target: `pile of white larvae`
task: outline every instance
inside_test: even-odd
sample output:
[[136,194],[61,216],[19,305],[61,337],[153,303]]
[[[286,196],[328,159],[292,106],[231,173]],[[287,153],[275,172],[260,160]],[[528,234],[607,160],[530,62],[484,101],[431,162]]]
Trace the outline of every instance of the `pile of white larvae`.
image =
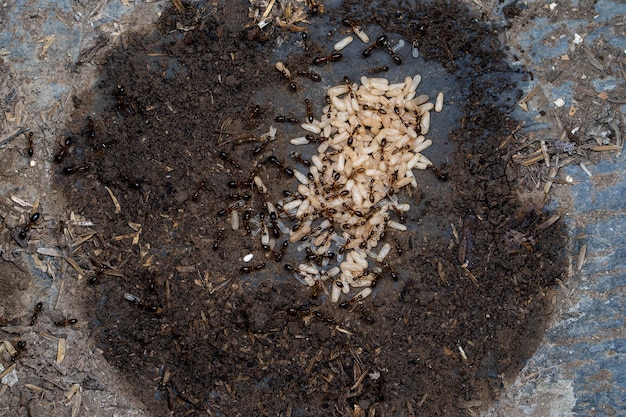
[[[299,248],[308,247],[308,253],[322,257],[328,252],[333,242],[339,249],[338,266],[322,271],[311,263],[301,263],[295,272],[296,278],[308,286],[324,285],[324,292],[329,293],[324,281],[332,280],[331,301],[338,302],[341,293],[349,294],[352,287],[362,288],[351,300],[360,300],[371,294],[371,288],[384,269],[389,267],[385,259],[391,248],[386,242],[377,253],[374,251],[386,229],[407,230],[406,226],[389,218],[391,212],[407,212],[410,208],[410,204],[399,204],[396,195],[400,189],[410,184],[414,187],[418,185],[412,169],[426,169],[432,164],[421,152],[431,145],[432,141],[423,136],[429,132],[431,110],[442,111],[443,96],[440,92],[434,105],[426,95],[415,95],[422,76],[417,75],[400,83],[390,84],[387,79],[361,77],[361,85],[349,82],[329,88],[322,118],[301,125],[304,130],[319,137],[312,139],[319,143],[316,155],[312,156],[309,174],[295,170],[295,176],[299,182],[298,191],[301,197],[285,203],[282,208],[287,215],[296,219],[297,225],[290,232],[290,242],[305,241]],[[293,145],[302,145],[312,142],[311,135],[290,140]],[[368,257],[378,263],[370,268]]]

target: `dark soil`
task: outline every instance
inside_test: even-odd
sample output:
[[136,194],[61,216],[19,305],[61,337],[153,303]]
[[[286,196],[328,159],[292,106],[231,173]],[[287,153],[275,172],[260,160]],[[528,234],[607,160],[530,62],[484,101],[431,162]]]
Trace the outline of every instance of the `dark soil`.
[[[440,184],[430,172],[423,173],[426,186],[410,196],[415,206],[405,221],[418,229],[386,237],[395,246],[389,262],[400,278],[395,281],[388,275],[377,284],[372,297],[343,309],[299,284],[283,268],[283,263],[300,263],[294,249],[279,263],[242,229],[233,233],[219,211],[228,208],[230,194],[251,194],[246,206],[258,214],[262,209],[262,199],[252,187],[229,188],[228,181],[246,182],[254,170],[268,181],[272,201],[280,200],[282,191],[296,188],[274,165],[255,166],[273,154],[286,161],[292,148],[282,135],[255,154],[252,149],[260,144],[244,140],[265,133],[275,117],[270,103],[261,103],[261,112],[255,112],[254,94],[268,86],[284,92],[286,83],[275,72],[270,57],[279,29],[267,28],[263,34],[245,26],[248,2],[220,2],[217,8],[185,5],[185,13],[169,7],[151,33],[125,33],[121,48],[101,58],[101,82],[77,100],[72,129],[77,139],[58,169],[58,187],[66,191],[71,209],[97,225],[98,234],[73,252],[89,275],[91,298],[86,300],[94,342],[136,387],[136,395],[158,415],[275,415],[358,415],[358,408],[377,411],[376,415],[466,415],[469,408],[484,407],[499,394],[505,379],[513,378],[539,343],[550,312],[550,290],[564,274],[564,235],[558,223],[542,230],[539,226],[549,215],[518,198],[517,173],[508,166],[508,149],[498,147],[517,125],[509,115],[517,74],[506,66],[494,29],[459,6],[438,1],[428,6],[377,8],[348,1],[319,18],[339,22],[344,16],[412,38],[418,32],[422,56],[437,61],[464,81],[464,118],[452,137],[458,148],[447,168],[451,180]],[[254,252],[253,265],[266,265],[254,274],[241,274],[241,256]],[[289,57],[292,65],[311,60],[302,52]],[[121,212],[117,213],[105,185],[119,201]],[[130,303],[123,294],[133,293],[142,302]],[[229,117],[234,122],[223,130],[222,123]],[[320,88],[303,82],[302,88]],[[93,127],[86,119],[95,114]],[[294,96],[300,104],[302,91]]]

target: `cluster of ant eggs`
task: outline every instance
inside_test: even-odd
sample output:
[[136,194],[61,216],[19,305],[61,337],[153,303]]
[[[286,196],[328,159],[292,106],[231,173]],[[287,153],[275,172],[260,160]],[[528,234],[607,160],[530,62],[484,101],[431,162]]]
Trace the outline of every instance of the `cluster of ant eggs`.
[[[344,83],[328,89],[322,117],[300,125],[309,135],[292,139],[292,145],[318,144],[317,153],[312,156],[308,174],[294,169],[294,176],[298,181],[298,197],[281,204],[284,214],[295,220],[297,224],[290,231],[290,242],[302,242],[298,249],[306,249],[310,259],[324,258],[333,244],[338,248],[337,265],[324,270],[312,263],[302,263],[294,271],[295,278],[307,286],[321,286],[333,302],[350,293],[352,288],[360,289],[351,300],[359,300],[369,296],[378,278],[384,273],[397,277],[385,259],[392,248],[387,242],[375,253],[379,242],[388,230],[406,231],[406,225],[390,218],[392,213],[403,219],[402,213],[410,210],[410,205],[398,202],[397,193],[406,186],[418,187],[413,169],[423,170],[432,166],[431,161],[421,153],[433,143],[425,137],[430,128],[430,111],[440,112],[443,108],[443,94],[439,93],[434,103],[430,102],[428,96],[415,94],[422,77],[417,75],[398,83],[390,83],[387,79],[362,77],[360,85],[346,79]],[[323,269],[331,262],[327,259],[321,263]],[[330,292],[324,283],[331,280]],[[319,136],[312,141],[312,135]]]

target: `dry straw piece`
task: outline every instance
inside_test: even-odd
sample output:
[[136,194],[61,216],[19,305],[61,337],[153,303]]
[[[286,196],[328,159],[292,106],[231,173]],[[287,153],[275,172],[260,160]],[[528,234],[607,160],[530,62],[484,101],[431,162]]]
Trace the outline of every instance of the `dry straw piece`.
[[[290,240],[294,242],[305,241],[299,246],[315,256],[326,255],[333,244],[338,247],[339,270],[322,271],[310,264],[301,264],[295,272],[296,278],[306,285],[313,286],[327,280],[333,280],[330,296],[333,302],[339,301],[341,293],[349,294],[352,287],[363,288],[352,299],[363,299],[371,294],[371,288],[382,271],[380,266],[370,267],[368,258],[385,268],[390,269],[384,258],[389,252],[389,245],[384,245],[378,254],[373,252],[386,229],[406,230],[406,226],[390,219],[390,213],[409,211],[410,204],[399,204],[396,195],[400,189],[409,185],[418,187],[413,169],[426,169],[432,164],[421,152],[433,143],[424,137],[430,127],[430,112],[435,106],[426,95],[415,96],[422,77],[416,75],[398,83],[390,83],[387,79],[362,77],[360,86],[345,79],[343,84],[329,88],[322,118],[302,125],[303,130],[319,135],[317,154],[312,157],[308,173],[294,172],[299,183],[297,199],[283,202],[283,211],[298,222],[291,232]],[[304,137],[291,140],[291,144],[305,144],[311,142]]]

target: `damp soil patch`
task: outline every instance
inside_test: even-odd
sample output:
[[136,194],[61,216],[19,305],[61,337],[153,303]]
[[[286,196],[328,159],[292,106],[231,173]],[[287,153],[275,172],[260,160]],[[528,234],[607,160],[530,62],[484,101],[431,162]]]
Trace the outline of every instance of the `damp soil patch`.
[[[449,178],[443,183],[431,170],[418,173],[418,188],[399,196],[414,207],[402,218],[410,230],[385,235],[392,248],[388,263],[371,296],[362,301],[333,305],[323,291],[302,286],[283,265],[301,263],[303,255],[292,244],[280,261],[247,232],[245,212],[262,213],[264,199],[249,182],[253,172],[267,179],[270,201],[277,201],[296,184],[266,159],[272,155],[304,171],[300,162],[289,159],[294,148],[281,124],[276,140],[266,143],[256,140],[276,122],[271,94],[261,103],[254,98],[271,88],[282,101],[294,98],[293,117],[306,118],[303,102],[307,90],[324,91],[313,80],[298,79],[298,92],[292,92],[272,65],[276,40],[287,33],[271,26],[261,32],[247,25],[248,2],[218,2],[218,6],[190,5],[166,8],[151,32],[124,34],[120,47],[97,59],[102,69],[100,82],[75,100],[75,115],[69,127],[73,141],[57,165],[56,187],[64,192],[77,219],[95,223],[93,237],[74,230],[73,256],[86,272],[83,296],[94,343],[133,382],[136,396],[156,414],[215,415],[361,415],[359,410],[385,415],[466,415],[468,409],[487,407],[508,380],[514,377],[539,343],[550,315],[550,301],[555,283],[564,276],[564,234],[558,222],[547,227],[549,213],[519,197],[518,176],[504,142],[518,124],[510,115],[522,74],[506,66],[495,28],[461,7],[443,3],[384,9],[347,3],[310,18],[309,34],[315,31],[317,20],[338,26],[345,17],[412,40],[419,36],[420,54],[430,62],[438,62],[459,83],[458,104],[463,113],[448,140],[455,148],[445,161],[436,161]],[[307,68],[312,59],[301,46],[289,51],[289,66]],[[231,231],[229,205],[240,200],[241,228]],[[311,40],[311,55],[326,53],[333,45]],[[420,73],[405,50],[407,75]],[[327,83],[339,83],[343,74],[333,74]],[[240,259],[251,252],[255,258],[247,265]],[[369,68],[358,58],[355,67]],[[323,71],[332,74],[332,62]]]

